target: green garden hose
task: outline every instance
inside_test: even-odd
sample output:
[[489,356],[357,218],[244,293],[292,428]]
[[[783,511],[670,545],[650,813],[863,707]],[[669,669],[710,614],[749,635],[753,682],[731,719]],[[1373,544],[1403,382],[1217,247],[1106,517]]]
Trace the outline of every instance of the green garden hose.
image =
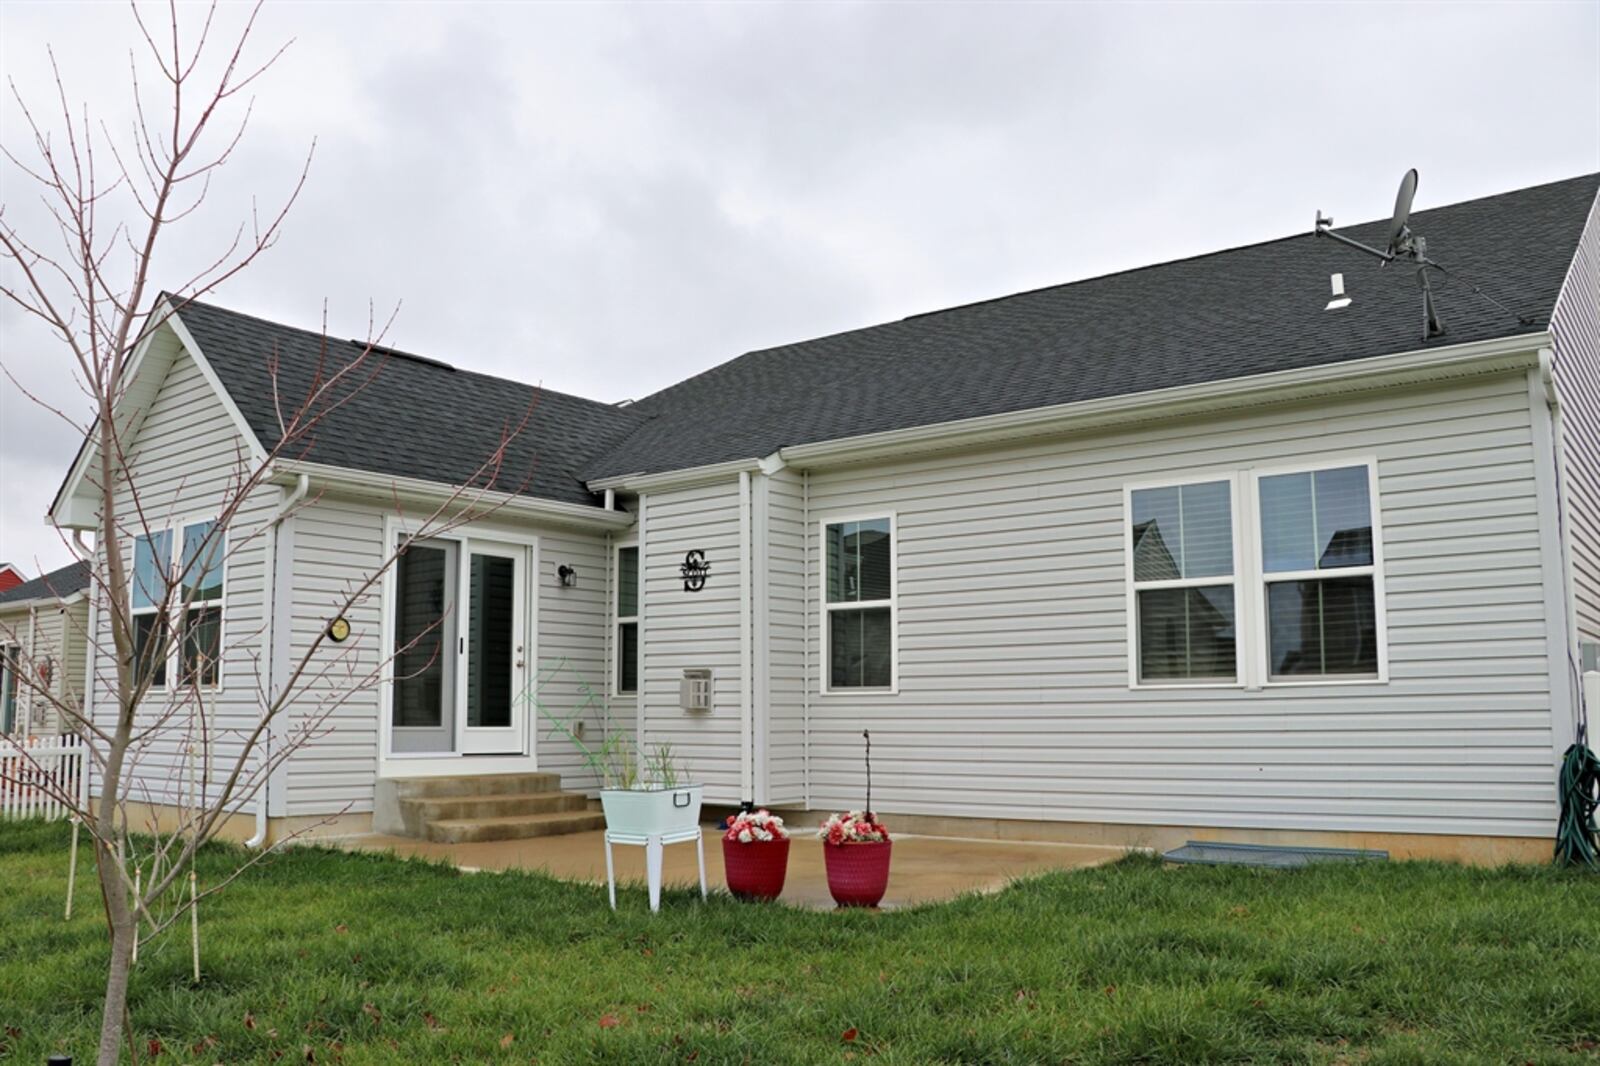
[[1560,777],[1560,811],[1555,849],[1555,861],[1559,864],[1574,866],[1583,865],[1600,872],[1600,849],[1594,817],[1596,809],[1600,806],[1600,759],[1580,740],[1565,751]]

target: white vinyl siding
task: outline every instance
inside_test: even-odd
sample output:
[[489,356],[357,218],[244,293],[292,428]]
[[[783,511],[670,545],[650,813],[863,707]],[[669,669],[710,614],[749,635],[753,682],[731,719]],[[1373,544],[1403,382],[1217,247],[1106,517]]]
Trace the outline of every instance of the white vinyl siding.
[[[1527,378],[1522,373],[1466,379],[1457,385],[1362,394],[970,453],[948,453],[810,473],[812,515],[895,510],[898,555],[899,693],[891,696],[820,695],[821,673],[812,665],[810,712],[811,806],[824,809],[858,806],[862,792],[861,728],[873,730],[874,801],[883,811],[994,818],[1320,830],[1549,835],[1554,817],[1550,696]],[[1175,477],[1313,463],[1335,455],[1372,455],[1377,462],[1388,619],[1389,682],[1383,685],[1295,684],[1260,688],[1129,689],[1123,486],[1166,470]],[[819,615],[809,621],[814,665],[822,647]]]
[[805,686],[806,668],[805,627],[808,579],[805,550],[805,504],[803,475],[787,470],[756,480],[756,544],[765,546],[766,577],[757,575],[756,588],[765,590],[765,622],[758,625],[756,674],[768,678],[764,707],[758,691],[756,759],[766,759],[765,773],[757,771],[758,803],[799,805],[805,803]]
[[[693,779],[704,784],[707,803],[736,803],[741,800],[740,609],[739,489],[737,479],[669,491],[652,491],[645,497],[642,545],[643,620],[640,701],[644,745],[671,742]],[[710,712],[687,712],[680,707],[680,684],[685,668],[712,670],[712,706]],[[702,550],[711,569],[702,590],[686,591],[681,568],[689,551]]]
[[[1591,212],[1551,320],[1550,330],[1555,340],[1554,374],[1562,402],[1560,412],[1564,517],[1570,546],[1570,581],[1578,632],[1582,640],[1600,642],[1600,201]],[[1590,708],[1591,716],[1600,716],[1600,708]]]
[[[242,463],[248,463],[249,450],[221,401],[192,359],[176,348],[171,364],[125,447],[130,478],[139,486],[139,506],[150,529],[170,529],[176,552],[184,523],[219,514],[224,500],[235,490]],[[231,767],[243,735],[259,722],[263,709],[258,693],[265,685],[266,560],[269,537],[264,533],[283,494],[278,486],[261,486],[244,502],[227,533],[226,575],[227,605],[222,624],[220,672],[216,688],[205,695],[208,734],[215,745],[209,761],[215,785]],[[185,711],[157,736],[139,759],[131,797],[159,803],[176,801],[178,784],[187,781]],[[108,651],[96,654],[95,713],[98,721],[107,725],[115,716],[115,671]],[[158,690],[147,697],[138,719],[146,724],[168,706],[169,694]],[[119,490],[119,512],[125,524],[136,527],[131,492]],[[109,611],[97,611],[99,647],[111,648]],[[135,537],[123,537],[124,565],[131,567]],[[176,682],[175,664],[169,664],[169,682]],[[156,344],[151,358],[164,348]]]

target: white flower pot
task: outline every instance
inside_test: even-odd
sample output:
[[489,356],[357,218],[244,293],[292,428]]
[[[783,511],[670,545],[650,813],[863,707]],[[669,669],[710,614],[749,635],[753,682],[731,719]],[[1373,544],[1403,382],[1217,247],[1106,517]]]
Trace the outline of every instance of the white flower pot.
[[615,832],[642,835],[656,835],[691,829],[699,825],[703,786],[698,783],[671,788],[655,787],[630,789],[601,789],[600,796],[608,830]]

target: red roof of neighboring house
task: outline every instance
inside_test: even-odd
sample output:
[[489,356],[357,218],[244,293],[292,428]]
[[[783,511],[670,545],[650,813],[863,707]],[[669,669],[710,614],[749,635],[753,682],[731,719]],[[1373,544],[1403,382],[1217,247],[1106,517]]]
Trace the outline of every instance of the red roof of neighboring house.
[[23,584],[27,578],[12,563],[0,563],[0,592],[4,592]]

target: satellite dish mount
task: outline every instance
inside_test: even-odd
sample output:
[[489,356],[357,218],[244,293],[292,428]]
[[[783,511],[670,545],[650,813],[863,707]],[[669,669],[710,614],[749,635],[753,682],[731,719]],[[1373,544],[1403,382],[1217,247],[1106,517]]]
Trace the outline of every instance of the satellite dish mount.
[[1412,233],[1408,225],[1410,213],[1418,182],[1418,172],[1414,168],[1407,171],[1400,184],[1390,225],[1386,249],[1381,250],[1338,233],[1332,229],[1333,219],[1317,213],[1315,232],[1317,236],[1325,236],[1380,259],[1385,267],[1398,261],[1413,264],[1423,299],[1423,340],[1427,341],[1444,333],[1445,328],[1436,310],[1427,269],[1438,266],[1426,258],[1426,240]]
[[1430,280],[1430,270],[1464,281],[1481,298],[1516,318],[1522,326],[1535,325],[1533,317],[1519,314],[1472,283],[1427,257],[1425,238],[1413,233],[1409,226],[1409,218],[1418,182],[1418,172],[1413,168],[1404,175],[1400,184],[1388,233],[1386,247],[1381,250],[1338,233],[1332,229],[1333,220],[1317,211],[1314,235],[1330,238],[1381,260],[1384,266],[1396,263],[1407,263],[1413,266],[1423,300],[1423,341],[1445,334],[1445,327],[1436,310]]

